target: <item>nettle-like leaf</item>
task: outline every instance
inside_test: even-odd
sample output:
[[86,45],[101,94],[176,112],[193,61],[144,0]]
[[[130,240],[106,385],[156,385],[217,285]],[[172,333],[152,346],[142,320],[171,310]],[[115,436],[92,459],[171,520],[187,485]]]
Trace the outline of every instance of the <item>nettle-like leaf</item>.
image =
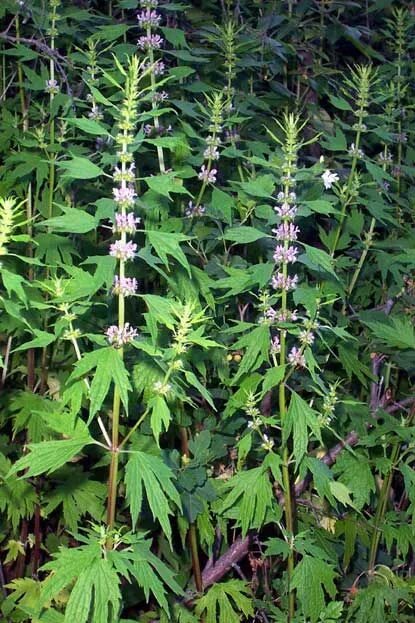
[[132,390],[127,371],[119,352],[112,347],[104,347],[85,354],[80,361],[75,364],[75,368],[70,377],[69,382],[85,376],[93,370],[95,370],[94,376],[90,388],[90,398],[89,421],[91,420],[101,407],[109,391],[111,383],[114,383],[119,392],[124,407],[128,412],[128,392]]
[[5,514],[13,529],[17,531],[21,519],[28,519],[33,516],[35,506],[39,500],[35,489],[33,485],[25,481],[18,479],[15,475],[7,476],[11,468],[11,462],[4,455],[0,453],[0,511]]
[[275,505],[274,491],[270,478],[269,467],[277,480],[281,483],[281,475],[279,471],[280,458],[271,452],[260,467],[239,472],[229,480],[226,486],[230,491],[225,498],[220,508],[220,512],[237,520],[237,525],[241,526],[244,535],[249,529],[261,527],[265,522],[268,511],[273,510],[275,521],[280,516],[279,507]]
[[43,570],[52,572],[43,584],[39,601],[44,604],[58,597],[59,593],[75,581],[65,611],[65,623],[76,621],[80,623],[87,623],[90,619],[96,623],[118,623],[121,600],[120,586],[120,579],[111,561],[102,557],[102,551],[97,541],[74,549],[61,548],[53,561],[44,565]]
[[21,477],[26,478],[37,476],[44,473],[49,474],[53,472],[79,454],[84,447],[89,444],[95,443],[91,437],[82,437],[73,439],[46,441],[28,445],[29,452],[18,460],[12,467],[8,473],[7,478],[25,470]]
[[133,526],[137,524],[143,501],[143,493],[145,492],[154,519],[159,521],[164,533],[171,543],[171,529],[169,517],[173,512],[170,507],[170,503],[174,503],[178,509],[182,508],[179,494],[173,483],[175,477],[170,468],[166,466],[160,457],[138,451],[132,451],[127,462],[125,478],[127,499],[129,503]]
[[190,278],[191,274],[190,267],[186,256],[180,246],[180,242],[186,241],[190,239],[189,237],[182,234],[162,232],[162,231],[150,230],[146,232],[148,237],[149,242],[165,266],[170,269],[169,261],[167,256],[169,255],[174,258],[177,262],[183,266],[188,273]]
[[258,368],[263,362],[268,360],[269,355],[270,333],[269,325],[264,323],[254,328],[250,332],[240,338],[232,347],[235,349],[245,349],[243,355],[237,374],[232,381],[233,386],[240,380],[241,376]]
[[318,413],[298,394],[292,391],[290,403],[284,425],[284,436],[286,440],[292,434],[293,442],[293,451],[297,466],[306,454],[307,450],[310,433],[321,442],[321,433],[318,418]]
[[415,329],[412,321],[404,316],[402,317],[385,317],[380,320],[376,319],[372,320],[366,315],[362,315],[362,320],[369,328],[380,343],[385,345],[389,348],[406,349],[415,349]]
[[367,458],[364,454],[354,455],[346,452],[339,456],[332,469],[333,473],[337,475],[340,482],[347,486],[353,497],[353,502],[357,509],[361,510],[365,504],[369,504],[371,494],[376,491],[376,484]]
[[254,614],[252,599],[250,592],[245,582],[233,579],[226,582],[218,583],[209,588],[206,594],[197,601],[196,608],[196,612],[199,617],[203,617],[206,623],[239,623],[244,619]]
[[89,514],[94,520],[101,520],[104,512],[104,501],[106,492],[106,488],[105,484],[95,480],[90,479],[89,474],[84,472],[77,468],[67,468],[61,475],[62,479],[53,490],[45,495],[46,506],[42,509],[46,516],[62,505],[63,518],[68,529],[75,532],[82,516]]
[[296,590],[299,598],[304,616],[312,623],[316,623],[325,606],[325,598],[324,589],[333,599],[337,591],[334,581],[336,573],[332,567],[324,560],[308,555],[304,555],[302,559],[295,568],[293,573],[291,587]]
[[159,438],[163,429],[167,431],[172,418],[170,410],[164,397],[157,395],[150,398],[149,407],[151,413],[150,422],[152,431],[157,443],[159,443]]

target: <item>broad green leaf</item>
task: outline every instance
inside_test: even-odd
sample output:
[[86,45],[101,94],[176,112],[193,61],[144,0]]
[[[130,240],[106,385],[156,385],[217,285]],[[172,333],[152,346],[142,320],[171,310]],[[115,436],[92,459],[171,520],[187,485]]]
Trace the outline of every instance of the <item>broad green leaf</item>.
[[371,496],[376,490],[375,480],[367,457],[361,453],[355,456],[348,452],[344,452],[338,458],[332,469],[333,473],[338,477],[338,481],[346,486],[352,495],[355,507],[360,510],[367,504],[369,504]]
[[60,205],[60,207],[64,213],[63,215],[44,220],[40,225],[42,228],[46,227],[57,232],[86,233],[95,229],[97,224],[95,217],[80,209]]
[[169,408],[164,398],[160,395],[156,395],[150,400],[149,407],[151,410],[150,422],[152,431],[158,445],[160,435],[163,430],[167,431],[172,418]]
[[45,441],[28,445],[29,452],[18,460],[9,471],[8,477],[21,471],[26,470],[21,477],[26,478],[37,476],[44,473],[50,474],[69,461],[76,455],[80,453],[85,446],[94,442],[91,437],[75,438],[77,439]]
[[181,504],[179,494],[173,483],[175,477],[173,473],[159,457],[138,451],[132,451],[127,462],[125,479],[127,500],[129,504],[133,526],[136,526],[142,507],[144,491],[154,519],[159,521],[164,533],[171,543],[171,527],[168,515],[173,515],[170,505],[171,501],[181,510]]
[[232,196],[215,187],[212,192],[211,205],[212,212],[228,224],[232,223],[232,210],[234,206],[234,201]]
[[223,235],[223,239],[228,240],[239,243],[247,243],[254,242],[262,238],[268,237],[268,234],[249,226],[238,226],[240,227],[228,228]]
[[110,136],[108,130],[100,123],[94,119],[82,118],[77,119],[73,118],[66,118],[66,122],[70,125],[72,125],[82,130],[83,132],[97,136]]
[[128,412],[128,393],[132,389],[124,363],[117,349],[110,347],[101,348],[85,354],[80,361],[75,364],[75,368],[69,380],[75,380],[85,376],[93,370],[95,370],[90,389],[90,399],[89,422],[101,407],[112,382],[117,387],[124,407]]
[[170,174],[163,174],[161,175],[156,175],[144,178],[146,182],[150,189],[170,199],[171,199],[170,193],[176,193],[183,194],[191,196],[191,195],[183,185],[183,180],[179,178],[174,177]]
[[164,232],[152,230],[147,230],[147,235],[150,243],[165,266],[170,270],[171,268],[167,255],[170,255],[175,259],[185,268],[189,275],[191,275],[189,263],[184,253],[180,247],[179,243],[190,239],[190,238],[182,234]]
[[309,405],[298,393],[292,392],[289,406],[284,425],[283,431],[285,439],[292,435],[293,443],[293,451],[297,466],[307,452],[308,444],[310,433],[322,443],[318,414],[314,409],[312,409]]
[[324,589],[333,599],[337,591],[334,582],[336,574],[332,567],[325,561],[306,554],[295,568],[292,578],[291,589],[296,589],[302,608],[304,616],[312,623],[316,623],[325,606],[325,598]]
[[258,197],[270,198],[273,194],[275,187],[275,181],[273,175],[265,175],[259,176],[255,179],[250,181],[237,183],[247,195],[248,194],[253,196]]
[[270,330],[268,325],[264,323],[256,327],[251,331],[239,339],[233,346],[234,349],[246,349],[242,355],[242,359],[237,373],[232,381],[232,385],[238,383],[241,376],[246,373],[254,370],[260,366],[263,362],[268,360],[269,355],[270,335]]
[[57,162],[56,166],[64,170],[63,176],[71,178],[75,180],[93,179],[103,174],[103,170],[90,160],[84,157],[76,156],[69,160]]
[[363,323],[369,327],[377,340],[379,340],[390,348],[407,349],[415,349],[415,329],[413,324],[410,319],[404,316],[401,317],[393,316],[380,321],[373,320],[362,318]]
[[39,348],[47,346],[55,341],[56,341],[56,336],[45,331],[39,330],[33,330],[35,337],[31,340],[22,344],[15,349],[14,348],[14,352],[24,351],[33,348]]
[[253,616],[254,612],[253,607],[253,600],[246,583],[240,580],[233,579],[225,582],[221,582],[213,585],[203,596],[198,599],[195,610],[198,616],[203,618],[206,623],[240,623],[243,618]]
[[307,245],[308,244],[302,244],[306,251],[306,258],[302,255],[299,259],[308,266],[312,269],[321,269],[326,272],[333,276],[338,281],[338,277],[334,269],[334,264],[333,260],[330,255],[321,249]]
[[249,529],[258,529],[264,524],[267,512],[273,507],[274,497],[268,469],[264,465],[259,467],[240,472],[231,478],[227,484],[230,491],[225,498],[221,507],[220,512],[237,520],[237,525],[241,525],[243,535],[247,533]]

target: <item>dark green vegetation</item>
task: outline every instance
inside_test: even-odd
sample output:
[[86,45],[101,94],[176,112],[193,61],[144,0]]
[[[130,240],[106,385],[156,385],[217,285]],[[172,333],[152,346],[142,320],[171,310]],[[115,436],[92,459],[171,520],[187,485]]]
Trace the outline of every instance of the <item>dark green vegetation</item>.
[[0,454],[1,621],[38,623],[193,622],[399,623],[414,621],[415,456],[414,399],[415,350],[414,109],[414,6],[391,0],[337,2],[328,0],[166,2],[127,0],[2,0],[0,8],[0,123],[1,385]]

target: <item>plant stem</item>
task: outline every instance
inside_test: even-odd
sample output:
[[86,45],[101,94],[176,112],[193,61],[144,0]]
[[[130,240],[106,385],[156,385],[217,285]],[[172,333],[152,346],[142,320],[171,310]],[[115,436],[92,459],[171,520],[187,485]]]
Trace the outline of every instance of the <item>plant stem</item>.
[[[201,568],[198,550],[198,546],[197,529],[195,524],[191,523],[189,527],[188,536],[189,543],[191,552],[193,573],[197,592],[202,593],[203,591],[203,585]],[[188,435],[186,427],[180,427],[181,448],[183,456],[187,458],[189,457]]]
[[[150,72],[151,87],[151,91],[153,95],[156,91],[156,80],[154,70],[154,50],[150,45],[149,52],[149,60],[151,69]],[[166,170],[165,164],[164,153],[163,148],[159,145],[157,145],[157,152],[159,164],[160,173],[164,174]],[[157,135],[159,130],[160,126],[158,116],[154,116],[154,125],[157,131]],[[153,97],[152,102],[152,109],[154,112],[157,108],[157,104]],[[146,33],[149,38],[152,34],[151,26],[148,26]]]

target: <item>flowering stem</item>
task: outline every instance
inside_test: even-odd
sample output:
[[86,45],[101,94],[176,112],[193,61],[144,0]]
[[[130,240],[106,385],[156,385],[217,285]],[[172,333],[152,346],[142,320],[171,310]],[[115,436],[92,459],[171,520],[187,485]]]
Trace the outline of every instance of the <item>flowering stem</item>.
[[[149,48],[149,58],[151,70],[150,69],[151,91],[154,94],[156,91],[156,81],[154,69],[154,51],[152,45]],[[166,170],[165,165],[164,152],[162,146],[157,145],[157,152],[159,164],[160,173],[164,174]],[[160,126],[157,114],[154,118],[154,125],[157,131],[158,136]],[[152,30],[150,25],[148,25],[146,31],[147,36],[150,40],[152,35]],[[157,108],[157,104],[153,97],[152,102],[152,107],[153,113]]]

